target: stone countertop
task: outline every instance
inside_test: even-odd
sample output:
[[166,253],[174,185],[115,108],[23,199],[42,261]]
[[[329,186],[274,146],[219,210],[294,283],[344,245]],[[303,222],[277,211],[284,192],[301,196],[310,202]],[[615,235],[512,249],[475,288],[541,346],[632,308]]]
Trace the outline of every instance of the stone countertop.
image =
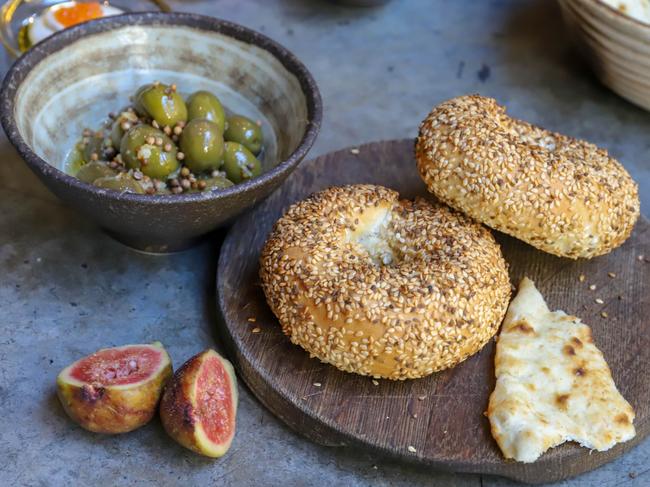
[[[230,453],[216,462],[190,453],[167,438],[158,420],[128,435],[110,437],[87,433],[68,420],[54,395],[54,377],[66,364],[101,347],[159,339],[166,345],[176,365],[207,346],[222,347],[216,332],[214,282],[219,237],[189,251],[161,257],[139,254],[115,242],[76,212],[60,204],[28,171],[3,135],[0,139],[3,163],[0,167],[0,310],[0,413],[0,485],[314,485],[379,486],[398,485],[509,486],[517,483],[495,477],[441,473],[355,450],[322,447],[306,441],[273,417],[242,386],[237,435]],[[226,18],[264,32],[294,51],[313,73],[321,89],[325,108],[323,128],[310,156],[347,146],[380,139],[414,137],[419,122],[435,104],[456,95],[475,92],[496,97],[516,116],[604,146],[625,165],[641,187],[642,213],[650,214],[650,115],[604,89],[574,54],[564,34],[556,4],[548,0],[439,1],[427,0],[392,0],[387,6],[374,9],[344,8],[325,1],[287,0],[171,1],[173,8]],[[561,484],[569,487],[624,484],[631,487],[650,485],[650,443],[649,439],[621,458],[597,470]],[[2,59],[3,73],[10,61]]]

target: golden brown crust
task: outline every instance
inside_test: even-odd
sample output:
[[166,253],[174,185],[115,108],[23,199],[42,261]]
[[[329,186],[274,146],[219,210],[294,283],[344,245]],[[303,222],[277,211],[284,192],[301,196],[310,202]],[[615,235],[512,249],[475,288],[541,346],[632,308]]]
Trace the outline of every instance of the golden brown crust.
[[572,258],[591,257],[607,253],[627,240],[639,215],[640,205],[637,186],[625,169],[605,151],[587,142],[549,131],[507,116],[504,108],[493,99],[472,95],[452,99],[437,106],[421,124],[416,146],[417,166],[430,191],[452,207],[500,231],[507,233],[549,253]]
[[329,188],[293,205],[275,225],[261,254],[260,275],[267,300],[288,336],[312,355],[345,371],[391,379],[418,378],[455,365],[476,352],[494,335],[505,313],[510,293],[507,268],[499,247],[487,229],[446,207],[423,200],[399,201],[397,192],[380,186],[357,185]]

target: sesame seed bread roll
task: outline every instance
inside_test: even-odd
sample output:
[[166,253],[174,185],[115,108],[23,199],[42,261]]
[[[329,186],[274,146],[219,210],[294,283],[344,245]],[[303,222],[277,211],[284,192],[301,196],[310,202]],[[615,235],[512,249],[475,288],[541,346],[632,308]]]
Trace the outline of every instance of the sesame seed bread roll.
[[505,313],[510,295],[510,285],[506,265],[499,247],[488,229],[445,206],[420,199],[413,201],[400,200],[397,192],[380,186],[356,185],[329,188],[291,206],[274,227],[261,253],[260,276],[267,301],[280,322],[284,333],[313,356],[344,371],[381,378],[400,380],[421,377],[455,365],[480,350],[495,333]]
[[513,236],[554,255],[573,258],[589,258],[607,253],[627,240],[639,215],[640,205],[637,186],[625,169],[603,149],[587,142],[549,131],[507,116],[504,108],[493,99],[472,94],[452,99],[437,106],[421,124],[415,150],[418,169],[429,190],[452,207],[495,229]]

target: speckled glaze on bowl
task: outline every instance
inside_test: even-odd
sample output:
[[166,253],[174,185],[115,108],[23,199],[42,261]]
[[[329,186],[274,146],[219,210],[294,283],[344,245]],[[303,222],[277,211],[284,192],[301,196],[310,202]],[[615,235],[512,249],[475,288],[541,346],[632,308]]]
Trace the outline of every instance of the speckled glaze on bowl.
[[600,0],[559,0],[564,20],[572,37],[587,59],[598,78],[613,91],[640,107],[650,110],[650,32],[650,26],[619,11]]
[[[147,252],[170,252],[190,246],[200,236],[223,225],[270,194],[297,166],[311,147],[320,128],[322,109],[319,91],[310,73],[293,54],[267,37],[239,25],[210,17],[181,13],[152,13],[127,14],[93,21],[63,31],[38,44],[16,61],[7,74],[0,92],[0,120],[9,139],[29,166],[53,193],[91,218],[122,242]],[[127,102],[129,96],[140,84],[157,79],[190,89],[211,89],[225,98],[224,103],[239,112],[262,119],[272,154],[265,159],[265,173],[250,181],[221,190],[191,194],[150,196],[104,190],[83,182],[62,171],[64,158],[85,126],[96,126],[106,115]]]

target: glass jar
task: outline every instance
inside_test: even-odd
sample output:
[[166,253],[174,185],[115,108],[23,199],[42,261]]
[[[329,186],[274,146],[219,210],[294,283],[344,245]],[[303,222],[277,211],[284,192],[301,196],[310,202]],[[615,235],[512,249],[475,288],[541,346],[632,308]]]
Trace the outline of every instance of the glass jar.
[[[9,0],[4,3],[0,10],[0,40],[11,56],[16,57],[29,48],[29,43],[27,37],[27,29],[29,24],[33,22],[35,17],[49,7],[64,3],[84,3],[84,1],[70,2],[66,0]],[[125,11],[145,11],[154,8],[161,11],[171,11],[165,0],[103,0],[100,4],[113,6]]]

